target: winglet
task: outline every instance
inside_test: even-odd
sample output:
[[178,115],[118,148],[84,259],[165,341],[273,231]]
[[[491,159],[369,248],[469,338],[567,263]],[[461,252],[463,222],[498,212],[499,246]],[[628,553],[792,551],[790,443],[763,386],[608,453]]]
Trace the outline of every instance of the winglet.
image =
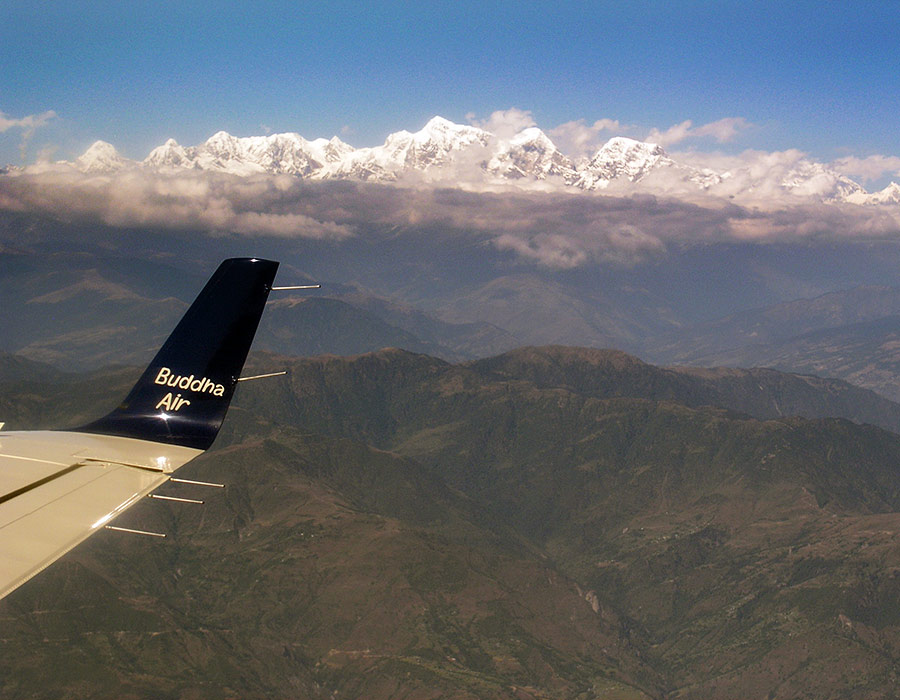
[[106,416],[74,431],[129,437],[205,450],[212,444],[223,421],[254,336],[278,267],[277,262],[252,258],[236,258],[223,261],[121,405]]

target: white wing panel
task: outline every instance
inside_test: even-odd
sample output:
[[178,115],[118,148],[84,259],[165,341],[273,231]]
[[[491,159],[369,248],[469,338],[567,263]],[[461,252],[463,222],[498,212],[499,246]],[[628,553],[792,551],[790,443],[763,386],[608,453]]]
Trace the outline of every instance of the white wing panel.
[[0,433],[0,597],[22,584],[110,521],[140,498],[168,480],[170,472],[201,452],[193,449],[164,445],[131,439],[73,433],[34,432],[30,433]]

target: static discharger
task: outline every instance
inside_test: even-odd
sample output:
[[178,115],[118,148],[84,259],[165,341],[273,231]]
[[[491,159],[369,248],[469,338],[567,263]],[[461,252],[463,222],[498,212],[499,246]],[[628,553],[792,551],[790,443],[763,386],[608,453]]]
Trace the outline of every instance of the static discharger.
[[203,486],[219,488],[224,488],[224,484],[209,482],[199,481],[186,479],[176,478],[173,477],[169,479],[170,482],[183,483],[187,484]]
[[[110,525],[104,525],[105,529],[133,534],[163,538],[167,537],[166,533],[161,533],[121,527]],[[182,503],[197,504],[203,505],[204,501],[196,499],[191,499],[151,493],[147,496],[154,499],[170,501]],[[224,488],[224,484],[184,479],[173,478],[169,481],[194,485]]]
[[278,371],[280,372],[275,372],[257,375],[244,377],[240,377],[236,380],[239,382],[273,377],[286,375],[287,371]]
[[121,527],[109,525],[105,525],[104,528],[110,530],[142,535],[163,538],[168,536],[164,533],[160,533],[135,529]]
[[184,503],[197,504],[204,504],[204,501],[195,499],[176,497],[164,495],[154,494],[149,494],[149,497],[155,499]]
[[[320,289],[322,285],[316,284],[312,285],[298,285],[276,286],[269,287],[271,291],[286,291],[312,289]],[[247,381],[286,375],[287,371],[281,371],[279,372],[275,372],[238,378],[237,382]]]

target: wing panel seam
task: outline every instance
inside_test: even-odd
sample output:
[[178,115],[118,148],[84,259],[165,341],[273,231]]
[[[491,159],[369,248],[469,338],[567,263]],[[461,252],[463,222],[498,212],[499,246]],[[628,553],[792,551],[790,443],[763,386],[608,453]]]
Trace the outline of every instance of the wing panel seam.
[[80,461],[61,470],[6,494],[0,497],[0,504],[10,501],[12,499],[48,483],[67,474],[84,465]]

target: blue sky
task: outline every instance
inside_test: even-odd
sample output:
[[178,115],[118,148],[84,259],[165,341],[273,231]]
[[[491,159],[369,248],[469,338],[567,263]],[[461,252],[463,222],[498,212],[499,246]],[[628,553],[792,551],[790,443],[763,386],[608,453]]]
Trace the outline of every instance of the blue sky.
[[353,146],[377,145],[393,130],[417,130],[435,113],[461,123],[512,107],[528,111],[545,131],[572,120],[616,119],[639,138],[691,119],[695,127],[727,118],[742,117],[750,124],[727,143],[681,143],[683,147],[730,150],[798,148],[825,162],[843,156],[900,155],[898,136],[900,3],[896,0],[845,2],[694,1],[544,2],[289,2],[47,1],[3,0],[0,11],[0,163],[11,163],[32,162],[42,150],[58,158],[73,158],[98,138],[111,142],[126,156],[139,159],[171,136],[183,144],[196,144],[221,128],[239,136],[294,130],[309,138],[338,135]]

